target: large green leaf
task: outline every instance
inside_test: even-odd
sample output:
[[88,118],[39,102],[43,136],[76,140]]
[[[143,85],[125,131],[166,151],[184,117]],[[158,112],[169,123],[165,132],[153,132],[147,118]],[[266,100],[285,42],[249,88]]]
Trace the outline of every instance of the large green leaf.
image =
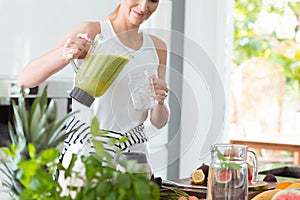
[[[15,132],[18,138],[23,137],[21,138],[25,137],[24,129],[23,126],[23,122],[24,116],[20,114],[18,108],[14,102],[12,102],[13,109],[14,113],[14,117],[15,121],[14,119]],[[24,121],[24,124],[26,124],[26,121]]]
[[47,164],[51,162],[53,162],[58,158],[60,153],[59,150],[52,148],[50,149],[43,150],[42,152],[41,152],[39,157],[38,160],[41,164]]
[[46,85],[42,92],[42,93],[39,98],[40,106],[43,111],[47,106],[48,104],[48,97],[47,93],[48,85]]
[[30,120],[30,133],[27,134],[31,136],[27,139],[31,142],[35,141],[33,139],[38,131],[41,127],[41,125],[45,123],[43,119],[44,118],[45,118],[44,114],[39,106],[36,106],[36,109],[32,111],[32,114]]
[[50,136],[49,140],[48,145],[51,146],[56,143],[57,143],[56,139],[58,138],[60,137],[58,137],[65,126],[67,122],[74,114],[78,112],[78,111],[74,112],[71,112],[64,116],[64,117],[57,121],[53,124],[51,125],[51,129],[49,130]]
[[56,120],[57,116],[57,105],[55,101],[56,100],[51,99],[49,103],[45,114],[46,114],[47,118],[47,120],[50,124],[51,123]]
[[16,144],[17,142],[17,136],[13,127],[10,121],[8,124],[8,128],[10,136],[10,137],[12,144]]
[[20,97],[18,100],[19,104],[18,108],[19,112],[18,112],[20,116],[22,121],[21,122],[23,126],[23,128],[22,126],[24,132],[27,137],[28,137],[29,131],[29,119],[28,112],[26,108],[25,101],[24,97]]
[[140,180],[138,179],[133,182],[134,193],[135,195],[135,200],[152,200],[151,193],[151,191],[149,187],[149,183],[144,180]]
[[103,142],[101,142],[97,140],[95,140],[93,139],[92,141],[97,154],[98,155],[101,157],[104,157],[105,153],[104,155],[104,147],[102,143]]

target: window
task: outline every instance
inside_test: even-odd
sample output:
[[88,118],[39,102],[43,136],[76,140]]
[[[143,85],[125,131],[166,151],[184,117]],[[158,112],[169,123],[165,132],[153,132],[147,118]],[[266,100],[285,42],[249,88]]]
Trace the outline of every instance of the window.
[[230,138],[236,138],[256,140],[266,140],[266,142],[276,141],[286,143],[296,143],[295,139],[299,137],[300,131],[300,86],[300,25],[298,19],[300,11],[300,1],[250,0],[236,0],[234,12],[234,42],[233,61],[231,73],[231,102],[230,125],[229,130],[231,134]]

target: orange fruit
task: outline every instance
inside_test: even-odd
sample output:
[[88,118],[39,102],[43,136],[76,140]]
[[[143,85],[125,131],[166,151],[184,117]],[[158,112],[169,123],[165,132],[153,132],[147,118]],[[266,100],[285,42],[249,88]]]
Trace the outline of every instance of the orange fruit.
[[202,184],[204,182],[205,178],[205,176],[202,170],[200,169],[195,171],[191,174],[190,178],[191,177],[193,183],[196,184]]
[[187,198],[182,196],[177,199],[179,200],[187,200]]
[[300,188],[300,183],[293,183],[287,187],[285,188]]
[[195,196],[189,196],[188,200],[200,200]]
[[275,189],[284,189],[293,184],[292,182],[288,181],[282,181],[284,182],[279,182],[275,187]]
[[293,182],[295,183],[300,183],[300,179],[298,179]]

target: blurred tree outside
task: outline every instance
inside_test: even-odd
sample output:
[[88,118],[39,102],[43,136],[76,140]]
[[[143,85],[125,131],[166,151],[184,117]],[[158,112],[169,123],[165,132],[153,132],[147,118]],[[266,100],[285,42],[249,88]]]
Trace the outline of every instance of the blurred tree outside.
[[[300,7],[300,2],[295,1],[273,0],[236,0],[234,12],[234,35],[233,64],[232,83],[231,123],[236,125],[243,124],[242,128],[236,132],[245,132],[245,125],[242,118],[245,117],[244,121],[255,130],[259,132],[274,134],[274,130],[278,135],[296,128],[295,125],[285,124],[286,119],[288,121],[298,113],[289,114],[291,106],[296,112],[300,105],[291,105],[291,99],[298,99],[300,103],[300,41],[294,37],[286,39],[280,38],[276,28],[283,17],[291,13],[296,17],[297,25],[293,28],[296,34],[300,26],[298,18]],[[251,71],[255,74],[255,78],[246,81],[247,77]],[[270,107],[259,113],[264,107],[253,108],[256,106],[266,106]],[[252,84],[256,91],[249,91]],[[280,31],[287,32],[286,25]],[[258,24],[259,20],[264,22],[264,24]],[[255,92],[259,95],[255,100]],[[265,98],[266,104],[260,98]],[[275,112],[277,116],[272,117]],[[273,100],[275,103],[268,103]],[[246,104],[249,107],[243,108]],[[268,122],[268,119],[275,122]],[[251,114],[252,119],[248,118]],[[282,79],[279,77],[282,73]],[[284,83],[281,83],[283,79]]]

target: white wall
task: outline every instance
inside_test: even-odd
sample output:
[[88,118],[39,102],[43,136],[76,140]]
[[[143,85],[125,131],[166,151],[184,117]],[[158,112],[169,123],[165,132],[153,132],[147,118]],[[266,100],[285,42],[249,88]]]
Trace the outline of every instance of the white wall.
[[[81,21],[91,20],[95,21],[105,16],[114,9],[120,0],[90,0],[86,1],[78,0],[21,0],[0,0],[0,22],[1,26],[0,39],[1,48],[0,49],[1,61],[0,74],[0,78],[15,78],[24,66],[32,59],[46,52],[55,46],[60,39],[73,27]],[[71,79],[73,76],[73,72],[70,66],[61,71],[51,78],[66,78]]]
[[[225,110],[227,102],[222,97],[223,88],[219,86],[220,80],[225,89],[227,86],[227,75],[229,72],[230,52],[232,47],[230,41],[227,45],[226,38],[231,37],[232,31],[232,23],[227,16],[232,14],[233,0],[223,0],[225,1],[213,0],[209,1],[203,0],[186,0],[185,30],[186,42],[184,48],[184,58],[191,62],[185,62],[183,74],[184,77],[182,107],[182,118],[181,145],[180,170],[179,177],[188,177],[190,173],[204,162],[210,164],[210,159],[209,146],[218,141],[226,141],[226,126],[220,128],[220,121],[213,125],[217,120],[213,116],[218,108],[218,117],[226,115]],[[213,84],[213,89],[208,86]],[[216,105],[222,105],[216,109]],[[219,74],[214,70],[215,68]],[[222,126],[224,125],[222,119]]]

